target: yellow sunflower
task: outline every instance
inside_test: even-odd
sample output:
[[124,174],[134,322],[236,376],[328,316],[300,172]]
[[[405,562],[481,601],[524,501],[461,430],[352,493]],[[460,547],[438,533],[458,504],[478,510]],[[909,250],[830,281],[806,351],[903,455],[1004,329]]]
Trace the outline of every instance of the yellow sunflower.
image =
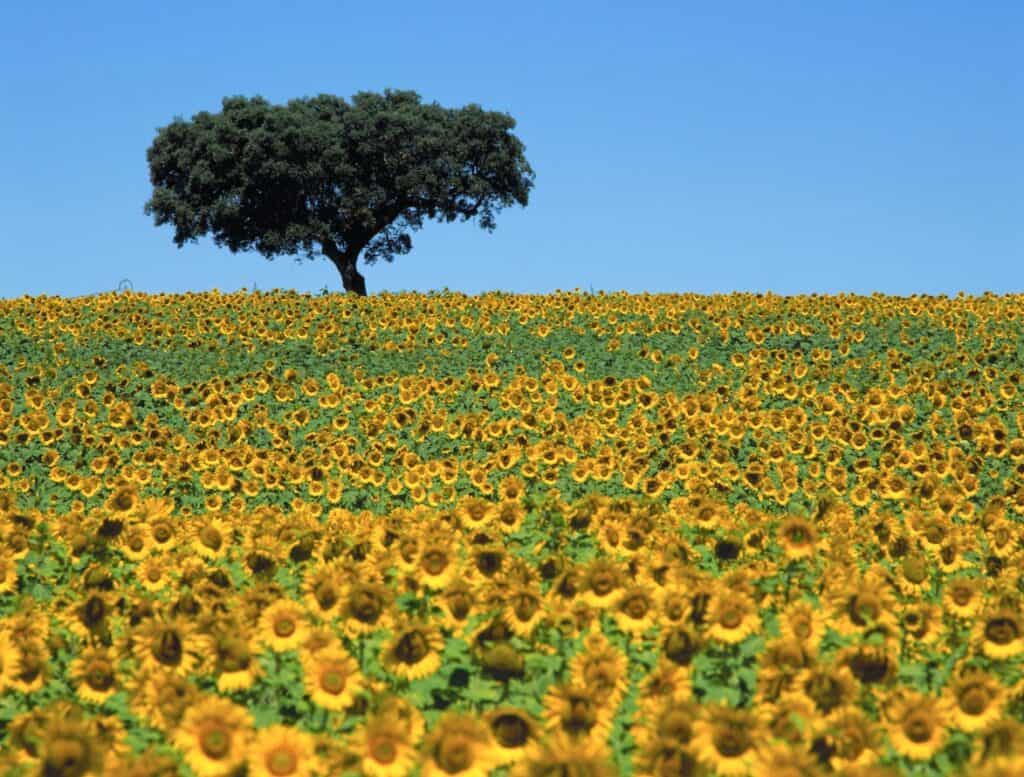
[[590,606],[599,609],[610,609],[614,602],[621,594],[626,581],[625,573],[616,562],[607,558],[596,558],[587,567],[582,581],[584,588],[583,597]]
[[759,766],[759,748],[760,722],[752,710],[731,708],[723,704],[709,704],[704,707],[705,716],[693,723],[694,732],[692,742],[692,747],[700,762],[723,777],[741,777],[749,774]]
[[212,658],[212,640],[208,635],[202,634],[184,616],[155,616],[144,621],[134,628],[130,638],[130,649],[146,671],[158,668],[169,668],[184,676],[203,667],[207,658]]
[[984,579],[968,577],[961,575],[946,580],[943,585],[943,605],[945,610],[958,618],[968,620],[974,618],[982,608],[984,597]]
[[87,647],[69,664],[68,671],[78,696],[84,700],[98,705],[103,703],[118,691],[117,673],[114,660],[107,649],[102,647]]
[[936,605],[925,602],[918,602],[902,606],[898,612],[898,616],[901,629],[906,638],[908,644],[915,649],[935,644],[941,637],[944,629],[941,609]]
[[819,534],[815,525],[809,519],[799,516],[793,515],[782,521],[778,529],[778,540],[787,559],[796,561],[812,557],[818,551],[820,543]]
[[612,615],[619,629],[635,638],[639,638],[657,622],[659,613],[656,600],[648,587],[640,585],[626,587],[615,603],[612,611]]
[[707,626],[706,637],[729,644],[737,644],[760,629],[761,623],[756,603],[747,595],[728,589],[716,591],[712,598],[706,619]]
[[453,774],[462,777],[487,777],[501,760],[488,726],[476,717],[457,713],[448,712],[443,714],[435,727],[426,737],[421,748],[423,755],[421,777],[448,777]]
[[496,763],[501,766],[521,761],[527,747],[538,739],[540,732],[539,726],[529,713],[515,707],[505,705],[491,710],[484,714],[484,721],[490,730],[495,745]]
[[505,587],[501,592],[501,598],[505,606],[505,620],[517,635],[528,639],[535,628],[543,619],[545,614],[543,597],[538,584],[534,583],[515,583]]
[[434,534],[430,534],[423,537],[420,545],[419,556],[416,566],[412,571],[418,583],[426,588],[437,591],[442,590],[452,581],[459,570],[458,558],[453,540],[449,537],[444,537]]
[[536,775],[587,775],[587,777],[616,777],[617,772],[612,765],[610,754],[603,742],[587,739],[577,739],[562,731],[557,732],[530,743],[520,761],[511,768],[508,777],[536,777]]
[[390,674],[409,680],[421,679],[437,672],[441,665],[441,654],[445,641],[439,630],[430,624],[419,622],[413,622],[398,629],[390,640],[383,645],[381,651],[381,663]]
[[591,691],[601,706],[616,707],[628,690],[629,684],[628,674],[629,662],[627,657],[610,643],[602,633],[598,632],[585,638],[584,650],[573,657],[570,663],[570,678],[572,682]]
[[49,654],[44,641],[32,639],[15,642],[14,650],[20,655],[13,665],[16,669],[16,673],[12,670],[8,675],[8,686],[22,693],[29,694],[39,690],[46,684],[53,670],[48,661]]
[[830,718],[827,727],[827,741],[830,745],[829,765],[836,771],[846,770],[855,767],[869,767],[875,765],[880,758],[884,742],[884,730],[880,723],[873,720],[860,708],[853,707]]
[[11,687],[11,681],[21,673],[21,656],[9,634],[5,630],[0,630],[0,693],[3,693],[6,688]]
[[221,517],[204,515],[195,517],[187,532],[187,538],[191,549],[201,558],[212,561],[226,556],[233,542],[233,527]]
[[551,687],[543,700],[545,727],[547,731],[562,731],[574,739],[591,739],[604,742],[611,730],[615,708],[602,704],[595,690],[571,683],[562,683]]
[[217,676],[217,687],[220,692],[226,692],[249,689],[264,674],[264,670],[253,654],[253,642],[246,633],[239,631],[225,633],[217,637],[215,643],[215,668],[214,672]]
[[1018,609],[1004,606],[993,608],[979,615],[975,622],[972,634],[972,641],[978,645],[986,657],[996,660],[1013,658],[1024,653],[1024,619]]
[[823,777],[826,772],[814,754],[802,748],[782,743],[775,743],[766,747],[759,755],[758,763],[751,772],[753,777]]
[[786,606],[779,615],[778,629],[781,634],[791,636],[814,649],[825,635],[825,616],[818,605],[805,599],[800,599]]
[[282,652],[299,648],[307,637],[309,628],[303,607],[297,602],[287,599],[280,599],[269,606],[263,611],[259,619],[260,640],[275,652]]
[[411,737],[405,723],[395,715],[379,714],[370,716],[365,724],[355,729],[349,740],[347,748],[354,756],[366,777],[405,777],[411,772],[418,760],[414,743],[419,737]]
[[345,587],[342,565],[335,560],[328,562],[317,562],[311,570],[305,576],[303,586],[303,602],[311,613],[323,620],[330,620],[337,612],[341,605]]
[[13,553],[7,549],[0,549],[0,594],[10,593],[14,591],[17,585],[18,576],[17,571],[16,560]]
[[949,732],[945,724],[946,716],[942,702],[938,697],[928,696],[916,691],[902,690],[884,705],[885,725],[891,744],[902,755],[912,760],[929,760],[944,746]]
[[953,727],[968,733],[980,731],[1002,716],[1007,699],[1007,691],[1000,681],[984,670],[976,667],[966,667],[955,676],[945,687],[943,695],[948,713],[952,720]]
[[249,777],[311,777],[320,767],[314,749],[314,741],[311,735],[294,727],[277,724],[254,732],[254,741],[246,755]]
[[849,668],[838,664],[819,663],[800,671],[793,680],[793,691],[802,695],[811,701],[820,716],[829,716],[846,710],[856,702],[859,684]]
[[848,580],[838,581],[834,584],[827,597],[830,610],[828,624],[842,635],[847,636],[878,626],[895,629],[897,625],[894,613],[896,605],[896,598],[883,573],[874,568],[865,573]]
[[219,777],[240,766],[245,760],[247,748],[252,738],[252,717],[246,708],[219,696],[208,696],[185,712],[182,721],[172,736],[176,745],[183,751],[185,759],[199,777]]
[[305,688],[313,703],[322,708],[332,711],[341,711],[353,703],[356,694],[363,690],[365,683],[355,659],[344,650],[328,648],[312,655],[305,655],[300,658],[303,667]]
[[345,635],[353,639],[361,635],[368,634],[382,628],[389,628],[393,619],[389,611],[393,596],[388,586],[382,583],[356,581],[347,585],[338,614]]

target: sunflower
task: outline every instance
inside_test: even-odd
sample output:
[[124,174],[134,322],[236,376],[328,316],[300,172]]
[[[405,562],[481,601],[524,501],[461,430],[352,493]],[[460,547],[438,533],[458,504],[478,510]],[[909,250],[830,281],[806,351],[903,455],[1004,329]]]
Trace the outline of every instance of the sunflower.
[[659,636],[661,648],[661,656],[678,666],[689,668],[695,657],[703,647],[703,639],[690,624],[680,624],[663,630]]
[[146,524],[134,524],[129,526],[118,536],[116,546],[128,560],[136,563],[146,558],[154,544]]
[[540,777],[544,775],[577,775],[589,777],[614,777],[618,774],[612,765],[610,755],[602,742],[586,739],[576,739],[564,732],[558,731],[549,736],[530,743],[520,761],[511,768],[508,777]]
[[393,620],[388,610],[392,600],[392,594],[388,587],[382,583],[357,581],[348,584],[337,616],[342,619],[342,627],[345,635],[352,639],[364,634],[369,634],[381,628],[388,628]]
[[835,771],[846,770],[852,767],[868,767],[877,763],[882,751],[884,740],[884,731],[880,724],[873,720],[859,707],[852,707],[830,718],[826,730],[829,757],[828,762]]
[[7,672],[7,686],[23,693],[28,694],[40,690],[47,682],[53,670],[48,661],[48,653],[45,642],[33,638],[14,642],[14,650],[19,654],[17,659],[11,664],[11,670]]
[[437,627],[424,623],[409,623],[396,631],[391,639],[381,647],[381,663],[389,674],[412,681],[427,677],[437,672],[441,665],[441,653],[444,648],[445,641]]
[[591,691],[600,705],[615,708],[628,690],[629,684],[628,674],[629,660],[624,654],[608,642],[604,635],[598,632],[585,638],[583,651],[574,656],[570,662],[570,678],[572,682]]
[[529,638],[535,628],[543,619],[545,614],[544,605],[544,599],[537,583],[517,583],[503,587],[500,591],[500,597],[504,605],[505,619],[511,629],[520,637]]
[[530,714],[518,708],[506,705],[495,708],[484,714],[484,721],[487,725],[494,741],[497,765],[506,765],[520,761],[526,748],[540,736],[539,727]]
[[811,665],[814,653],[805,645],[793,637],[781,637],[768,642],[758,658],[757,699],[759,703],[776,701],[783,690],[787,689],[798,672]]
[[322,708],[332,711],[340,711],[353,703],[355,695],[365,688],[365,683],[355,659],[344,650],[336,649],[325,649],[313,655],[305,655],[300,658],[303,667],[305,688],[313,703]]
[[231,546],[233,538],[233,527],[221,517],[203,515],[195,518],[187,533],[187,540],[191,549],[201,558],[212,561],[226,556]]
[[125,682],[132,694],[130,698],[133,712],[153,727],[169,731],[174,729],[178,726],[186,711],[198,701],[199,689],[191,682],[171,668],[158,667],[150,671],[138,675]]
[[625,588],[615,603],[612,614],[616,624],[620,630],[636,639],[638,639],[657,622],[658,616],[657,602],[647,586],[639,585],[633,585]]
[[969,620],[974,618],[980,611],[983,605],[984,587],[983,579],[960,575],[946,580],[943,585],[943,605],[945,610],[960,619]]
[[761,625],[756,603],[748,596],[730,589],[716,591],[709,606],[706,621],[708,625],[706,634],[709,638],[729,644],[736,644],[758,631]]
[[217,689],[223,693],[251,688],[258,678],[263,676],[264,670],[253,654],[254,645],[249,635],[242,630],[225,628],[216,638],[214,643],[215,665],[214,673],[217,677]]
[[582,581],[584,591],[583,596],[589,605],[598,609],[610,609],[615,601],[621,596],[623,587],[626,581],[623,571],[615,562],[607,558],[596,558],[586,568]]
[[924,601],[901,606],[897,614],[902,632],[912,652],[916,651],[925,646],[934,645],[941,637],[944,629],[941,610],[935,605]]
[[368,777],[404,777],[412,771],[417,761],[417,754],[413,743],[420,737],[411,737],[404,721],[392,714],[383,713],[369,716],[365,724],[355,729],[349,740],[347,748],[354,756],[362,769],[362,773]]
[[894,575],[896,585],[905,597],[921,597],[930,593],[935,572],[933,565],[928,556],[920,552],[914,552],[903,556],[899,563]]
[[778,629],[781,634],[794,637],[813,650],[825,635],[825,617],[820,607],[806,599],[801,599],[788,604],[779,615]]
[[182,616],[155,616],[139,624],[126,639],[134,656],[146,671],[158,668],[169,668],[183,675],[199,670],[213,651],[208,635],[201,634]]
[[[659,611],[657,617],[660,624],[676,624],[681,623],[689,617],[690,605],[687,588],[683,585],[678,583],[670,583],[659,589],[658,594]],[[647,580],[648,585],[652,584]]]
[[3,693],[6,688],[11,687],[11,681],[21,673],[21,655],[9,633],[0,629],[0,693]]
[[86,647],[81,654],[70,662],[68,671],[78,696],[84,700],[98,705],[103,703],[118,691],[117,672],[114,661],[106,648],[94,648]]
[[694,724],[700,715],[700,705],[693,700],[680,700],[665,698],[649,705],[649,714],[638,717],[632,728],[632,732],[635,744],[640,750],[650,750],[683,747],[689,746],[694,734]]
[[972,667],[966,667],[953,678],[946,686],[943,693],[947,711],[952,720],[953,727],[968,733],[974,733],[983,729],[1002,716],[1007,698],[1006,688],[994,677],[983,669]]
[[944,745],[949,732],[944,723],[946,717],[941,700],[937,697],[927,696],[916,691],[902,690],[884,705],[885,725],[891,744],[902,755],[912,760],[930,760]]
[[159,593],[172,586],[172,572],[173,566],[168,564],[166,558],[153,554],[143,559],[136,569],[134,577],[145,590],[154,593]]
[[990,609],[977,618],[972,633],[972,641],[979,646],[986,657],[997,660],[1013,658],[1024,652],[1024,619],[1019,611],[1015,608],[1003,606]]
[[[52,714],[41,731],[38,758],[38,775],[54,775],[99,774],[103,773],[105,744],[99,737],[94,720],[82,718],[79,713],[66,716],[59,714]],[[52,707],[50,712],[57,713]]]
[[899,661],[899,646],[894,644],[875,645],[866,643],[847,647],[840,650],[836,657],[836,662],[849,668],[854,677],[864,685],[884,685],[894,678],[898,669]]
[[893,614],[896,604],[896,599],[883,574],[873,569],[853,579],[838,582],[827,597],[831,611],[828,624],[843,636],[849,636],[879,624],[889,628],[895,628],[897,624]]
[[254,735],[254,741],[246,754],[249,777],[310,777],[319,767],[314,750],[314,741],[311,735],[294,727],[278,724],[256,731]]
[[461,635],[468,624],[468,619],[478,608],[478,597],[475,587],[464,579],[455,578],[445,589],[439,597],[433,597],[442,612],[440,625],[457,635]]
[[759,762],[751,773],[756,777],[819,777],[824,775],[825,771],[813,753],[804,749],[783,743],[775,743],[766,747],[759,755]]
[[859,684],[848,667],[837,664],[816,664],[799,672],[793,680],[793,691],[802,695],[814,703],[818,715],[827,716],[844,711],[856,702]]
[[661,656],[653,669],[649,670],[640,685],[640,691],[637,698],[638,712],[638,720],[648,720],[660,705],[669,701],[682,702],[692,699],[692,688],[690,680],[691,671],[690,667],[681,667]]
[[305,577],[303,585],[303,602],[309,611],[319,618],[325,620],[332,618],[340,608],[345,587],[342,564],[335,560],[328,562],[318,561],[313,568]]
[[260,641],[276,653],[297,649],[307,637],[309,629],[305,612],[300,603],[287,599],[280,599],[272,604],[263,611],[259,619]]
[[462,777],[487,777],[502,759],[495,744],[489,727],[476,717],[452,712],[443,713],[437,724],[424,740],[421,749],[423,756],[421,772],[422,777],[446,777],[453,774]]
[[755,700],[760,717],[765,727],[766,735],[788,744],[808,747],[824,726],[824,720],[818,714],[812,701],[800,694],[789,694],[774,702],[763,702]]
[[747,775],[759,765],[758,750],[760,727],[758,719],[752,710],[731,708],[723,704],[709,704],[704,707],[705,716],[693,723],[694,732],[692,746],[700,762],[724,777]]
[[186,711],[180,724],[172,735],[175,744],[183,750],[185,759],[199,777],[221,777],[224,773],[240,766],[245,760],[247,746],[252,738],[252,717],[246,708],[219,696],[207,696]]
[[557,684],[550,687],[543,701],[545,727],[546,731],[561,731],[575,739],[593,739],[604,742],[611,730],[615,708],[604,706],[593,689],[584,687],[570,682]]
[[794,515],[787,518],[778,526],[778,539],[788,560],[797,561],[815,556],[820,544],[819,534],[816,525],[806,518]]
[[459,570],[458,560],[454,544],[451,537],[443,537],[438,534],[430,534],[423,537],[419,551],[419,556],[415,566],[411,571],[415,574],[415,578],[419,584],[433,591],[443,590],[454,578]]

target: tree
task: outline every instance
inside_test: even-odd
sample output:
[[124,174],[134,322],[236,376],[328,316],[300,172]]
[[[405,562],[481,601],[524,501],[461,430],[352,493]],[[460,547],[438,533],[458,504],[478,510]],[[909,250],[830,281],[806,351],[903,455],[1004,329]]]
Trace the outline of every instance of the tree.
[[321,252],[337,266],[345,290],[365,296],[365,280],[355,267],[361,251],[366,264],[409,253],[412,244],[406,228],[420,229],[424,217],[448,221],[480,215],[480,227],[494,231],[493,205],[527,204],[534,173],[522,154],[526,147],[509,131],[517,125],[509,114],[483,111],[476,103],[457,110],[421,104],[417,92],[385,90],[384,95],[359,91],[348,105],[343,98],[324,94],[274,107],[261,97],[224,97],[221,113],[200,112],[187,122],[178,117],[158,132],[146,154],[154,193],[143,209],[146,215],[155,214],[155,226],[173,222],[177,247],[210,233],[216,244],[235,252],[254,248],[270,260],[274,255]]

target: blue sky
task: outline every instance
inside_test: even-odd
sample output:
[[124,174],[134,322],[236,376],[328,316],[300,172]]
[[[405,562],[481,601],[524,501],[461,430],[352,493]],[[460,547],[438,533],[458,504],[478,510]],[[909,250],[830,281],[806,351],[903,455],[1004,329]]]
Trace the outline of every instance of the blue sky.
[[274,104],[326,92],[350,99],[358,90],[413,89],[427,102],[457,108],[472,102],[512,115],[536,178],[528,206],[501,209],[491,234],[472,221],[425,221],[408,255],[360,268],[370,293],[450,289],[474,295],[493,290],[532,295],[577,288],[635,293],[928,294],[1024,293],[1024,78],[1017,46],[1024,34],[1024,4],[1017,2],[805,2],[637,3],[555,2],[482,3],[220,2],[40,2],[12,4],[0,14],[0,242],[0,297],[51,295],[71,297],[115,290],[123,279],[145,293],[291,289],[306,293],[342,290],[338,272],[328,260],[229,252],[206,237],[177,249],[171,225],[156,227],[142,209],[152,192],[145,154],[159,127],[202,111],[218,112],[223,96],[259,94]]

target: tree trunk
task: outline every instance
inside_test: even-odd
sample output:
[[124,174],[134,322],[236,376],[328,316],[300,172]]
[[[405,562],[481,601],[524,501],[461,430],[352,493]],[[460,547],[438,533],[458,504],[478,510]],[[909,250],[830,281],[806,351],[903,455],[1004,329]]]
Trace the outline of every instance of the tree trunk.
[[364,277],[356,268],[356,261],[363,246],[356,245],[348,247],[346,251],[340,251],[332,240],[323,240],[322,243],[325,255],[334,263],[340,274],[343,286],[346,292],[352,292],[360,296],[367,296]]

